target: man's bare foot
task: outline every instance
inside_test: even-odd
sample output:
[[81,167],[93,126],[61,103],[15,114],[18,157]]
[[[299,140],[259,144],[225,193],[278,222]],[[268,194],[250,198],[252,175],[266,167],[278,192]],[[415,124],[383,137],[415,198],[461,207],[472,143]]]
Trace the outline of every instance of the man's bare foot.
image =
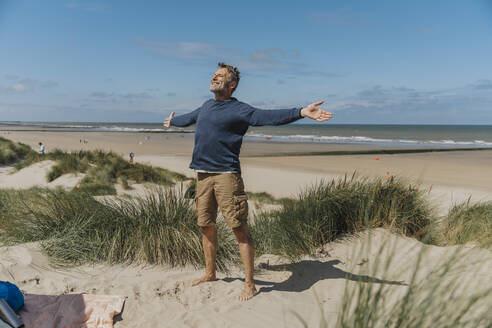
[[217,280],[215,275],[209,275],[205,274],[204,276],[198,279],[196,279],[191,282],[191,286],[195,286],[205,282],[215,281]]
[[243,289],[238,297],[240,301],[246,301],[250,299],[256,295],[258,293],[254,285],[249,285],[245,284]]

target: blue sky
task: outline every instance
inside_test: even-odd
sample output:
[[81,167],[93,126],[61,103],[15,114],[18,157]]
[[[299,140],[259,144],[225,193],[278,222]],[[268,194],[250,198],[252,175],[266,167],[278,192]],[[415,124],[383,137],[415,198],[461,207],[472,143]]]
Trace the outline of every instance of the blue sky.
[[91,1],[0,0],[0,120],[53,121],[159,122],[172,111],[183,113],[194,109],[213,96],[208,90],[210,78],[218,61],[225,61],[241,69],[242,77],[235,96],[240,100],[264,109],[287,108],[324,100],[323,108],[335,113],[333,123],[458,124],[492,124],[492,1],[252,1]]

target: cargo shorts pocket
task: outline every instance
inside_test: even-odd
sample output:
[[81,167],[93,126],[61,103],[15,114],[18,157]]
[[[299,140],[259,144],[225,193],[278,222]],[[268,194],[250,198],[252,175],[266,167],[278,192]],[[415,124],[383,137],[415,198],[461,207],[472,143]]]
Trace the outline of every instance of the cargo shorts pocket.
[[199,226],[209,226],[215,224],[217,213],[217,209],[211,204],[209,199],[202,197],[195,197],[195,211],[197,218],[197,222]]
[[246,220],[248,216],[248,204],[247,199],[248,199],[246,194],[242,194],[244,195],[234,195],[234,201],[235,209],[236,219],[242,221]]

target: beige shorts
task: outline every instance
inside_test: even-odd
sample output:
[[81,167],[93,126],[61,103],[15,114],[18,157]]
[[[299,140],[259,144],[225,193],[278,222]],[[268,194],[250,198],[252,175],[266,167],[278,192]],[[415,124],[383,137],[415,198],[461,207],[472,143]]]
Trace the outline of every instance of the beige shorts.
[[198,217],[198,225],[203,227],[214,225],[216,221],[218,207],[219,207],[229,227],[233,228],[237,228],[247,221],[248,211],[247,195],[244,190],[244,186],[242,178],[239,173],[197,173],[197,179],[195,195],[196,212]]

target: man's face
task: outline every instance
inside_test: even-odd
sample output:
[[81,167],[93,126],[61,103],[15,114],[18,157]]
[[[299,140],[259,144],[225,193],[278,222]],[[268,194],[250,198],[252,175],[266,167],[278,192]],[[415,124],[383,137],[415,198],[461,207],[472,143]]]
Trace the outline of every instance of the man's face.
[[227,75],[229,74],[226,68],[219,68],[214,74],[211,79],[210,84],[210,91],[216,93],[216,92],[221,93],[222,93],[229,90],[230,84],[228,80],[229,76]]

